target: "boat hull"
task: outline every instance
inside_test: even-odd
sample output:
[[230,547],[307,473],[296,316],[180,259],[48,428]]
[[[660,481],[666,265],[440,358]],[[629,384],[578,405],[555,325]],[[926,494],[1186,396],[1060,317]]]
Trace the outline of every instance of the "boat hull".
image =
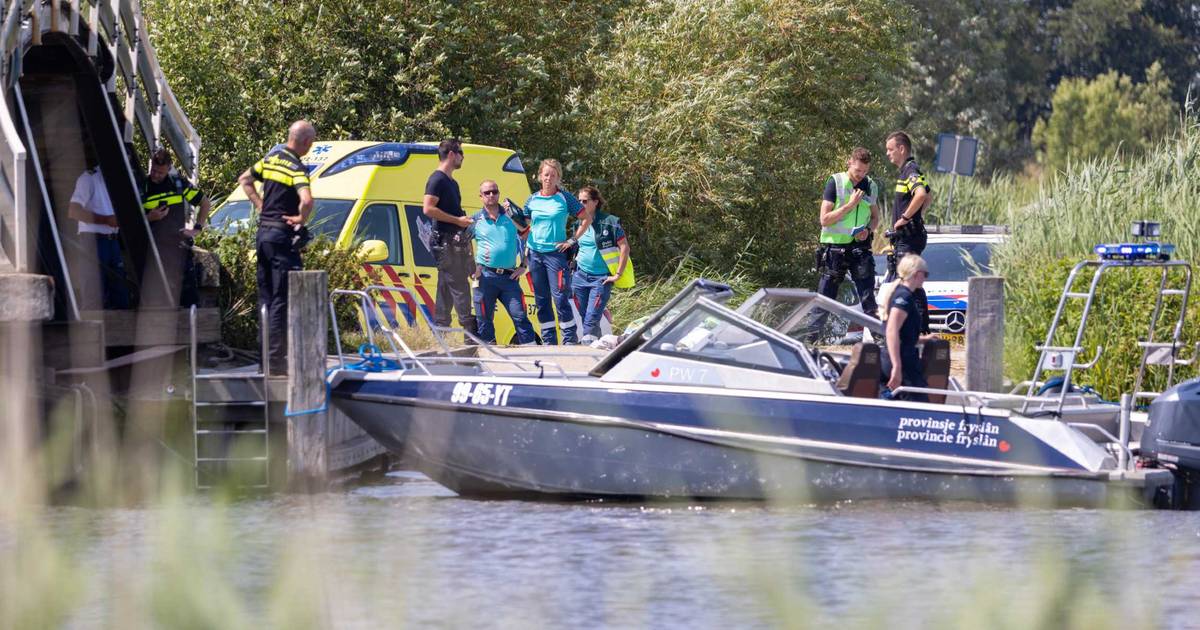
[[463,495],[485,497],[668,499],[756,500],[817,503],[882,499],[964,501],[1043,506],[1136,507],[1151,505],[1159,488],[1168,487],[1173,478],[1165,471],[1140,472],[1119,480],[1105,472],[996,465],[990,461],[948,457],[934,458],[920,450],[907,453],[866,446],[795,440],[638,419],[524,406],[475,406],[450,403],[426,386],[424,396],[391,396],[362,392],[335,394],[335,399],[357,423],[389,449],[413,462],[434,480]]

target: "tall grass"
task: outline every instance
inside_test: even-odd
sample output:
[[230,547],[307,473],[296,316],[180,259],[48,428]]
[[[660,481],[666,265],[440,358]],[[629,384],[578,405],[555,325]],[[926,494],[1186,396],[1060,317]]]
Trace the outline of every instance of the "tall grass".
[[687,253],[677,259],[665,269],[640,275],[636,286],[628,290],[614,289],[609,306],[616,332],[620,332],[631,323],[653,313],[695,278],[705,278],[730,285],[734,292],[734,297],[730,300],[735,304],[748,297],[759,287],[742,269],[724,270],[704,264]]
[[[998,208],[994,200],[1021,196],[1012,182],[1001,182],[981,198],[993,200],[986,210],[993,219],[1012,226],[1011,239],[994,253],[994,266],[1006,279],[1007,313],[1006,370],[1015,381],[1031,376],[1036,357],[1032,345],[1044,342],[1057,297],[1073,261],[1093,257],[1092,249],[1097,243],[1129,241],[1130,222],[1142,219],[1162,222],[1162,240],[1178,245],[1177,258],[1193,261],[1200,250],[1200,138],[1200,123],[1189,117],[1176,137],[1163,141],[1156,149],[1133,161],[1122,161],[1116,157],[1072,164],[1066,171],[1052,174],[1039,188],[1031,203]],[[1156,290],[1157,272],[1141,271],[1126,275],[1118,271],[1100,287],[1107,294],[1090,319],[1091,334],[1083,341],[1085,346],[1103,345],[1106,349],[1097,367],[1079,377],[1097,386],[1104,395],[1114,397],[1131,388],[1140,354],[1134,341],[1147,338],[1150,307]],[[1156,340],[1163,340],[1181,305],[1176,297],[1168,300],[1166,319],[1155,333]],[[1074,308],[1056,344],[1071,345],[1080,308]],[[1183,330],[1185,343],[1197,341],[1197,316],[1193,307]],[[1189,367],[1182,376],[1195,374]]]

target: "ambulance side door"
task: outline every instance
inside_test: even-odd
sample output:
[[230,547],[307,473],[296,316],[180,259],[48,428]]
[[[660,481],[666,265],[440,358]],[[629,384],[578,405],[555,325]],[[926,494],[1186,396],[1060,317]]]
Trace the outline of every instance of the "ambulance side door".
[[[371,201],[363,208],[354,229],[352,242],[361,243],[370,240],[382,241],[387,247],[386,259],[363,262],[364,274],[370,284],[388,286],[407,287],[410,282],[411,273],[406,264],[406,254],[402,237],[402,227],[398,204],[389,202],[377,202]],[[378,309],[376,315],[382,314],[393,328],[402,320],[411,320],[412,312],[400,293],[379,291],[375,293]]]
[[409,249],[409,270],[412,275],[411,289],[421,298],[421,306],[432,321],[438,274],[436,256],[426,246],[420,237],[419,221],[425,221],[422,203],[416,202],[404,202],[403,207],[404,215],[405,241]]

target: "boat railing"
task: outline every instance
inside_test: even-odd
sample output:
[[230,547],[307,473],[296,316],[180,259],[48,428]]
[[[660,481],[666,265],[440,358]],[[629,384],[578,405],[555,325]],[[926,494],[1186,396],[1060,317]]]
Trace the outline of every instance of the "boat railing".
[[[997,407],[994,403],[1001,403],[1005,402],[1021,404],[1028,402],[1039,402],[1054,403],[1057,407],[1058,397],[1039,396],[1029,397],[1021,394],[974,391],[952,388],[941,388],[902,386],[891,391],[895,394],[909,392],[946,396],[948,398],[963,398],[970,402],[971,406],[988,407]],[[1078,407],[1084,409],[1093,408],[1094,404],[1089,406],[1086,394],[1073,397],[1081,402]]]
[[[347,365],[342,349],[341,334],[336,313],[336,301],[349,295],[358,298],[364,319],[363,328],[370,347],[379,348],[375,341],[374,328],[368,319],[374,302],[366,290],[335,289],[331,293],[329,302],[330,314],[330,320],[334,335],[335,345],[340,368],[344,369]],[[428,375],[432,373],[428,369],[407,344],[386,322],[381,322],[380,326],[387,334],[385,339],[391,348],[393,356],[400,357],[402,348],[404,354],[411,362]]]
[[[429,367],[435,364],[476,365],[492,376],[501,376],[491,366],[496,365],[506,365],[525,373],[537,371],[540,379],[548,369],[555,371],[564,378],[568,377],[566,370],[557,362],[541,360],[518,360],[504,355],[472,333],[461,328],[436,326],[423,309],[416,306],[414,316],[425,323],[441,350],[441,355],[418,355],[404,340],[397,330],[388,323],[386,318],[375,318],[394,356],[398,359],[402,356],[427,375],[433,375]],[[360,290],[336,289],[331,292],[330,303],[330,315],[340,367],[346,368],[345,356],[342,350],[341,335],[336,316],[335,301],[346,296],[353,296],[359,300],[363,318],[362,324],[369,344],[378,349],[369,315],[376,303],[371,294],[375,292],[386,292],[397,293],[407,297],[412,304],[419,304],[417,295],[407,288],[381,285],[369,285]],[[464,338],[474,342],[476,348],[491,353],[494,357],[467,357],[454,355],[445,339],[445,335],[451,333],[462,333]]]

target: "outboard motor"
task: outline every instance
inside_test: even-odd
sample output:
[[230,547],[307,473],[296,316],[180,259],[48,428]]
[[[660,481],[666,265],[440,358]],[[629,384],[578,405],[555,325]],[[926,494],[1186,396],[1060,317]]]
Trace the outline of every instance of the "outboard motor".
[[1177,384],[1159,396],[1151,403],[1147,425],[1141,439],[1141,455],[1143,459],[1152,461],[1175,472],[1177,479],[1172,503],[1178,509],[1200,509],[1200,377]]

